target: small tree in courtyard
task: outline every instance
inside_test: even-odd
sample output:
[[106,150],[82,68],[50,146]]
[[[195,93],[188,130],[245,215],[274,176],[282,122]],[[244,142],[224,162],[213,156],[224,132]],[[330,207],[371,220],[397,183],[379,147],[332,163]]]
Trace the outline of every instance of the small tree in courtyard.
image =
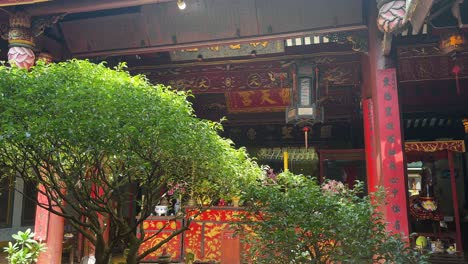
[[[260,170],[248,157],[245,151],[233,149],[231,142],[218,136],[218,131],[221,127],[218,123],[197,119],[194,115],[191,105],[186,99],[186,93],[172,91],[161,85],[153,86],[142,76],[133,77],[121,69],[111,70],[102,64],[96,65],[86,61],[73,60],[69,62],[47,65],[41,64],[28,71],[0,66],[0,161],[5,171],[23,178],[37,187],[37,191],[45,195],[48,200],[38,205],[65,218],[80,233],[95,246],[97,263],[108,263],[112,251],[124,240],[128,248],[127,263],[136,263],[188,228],[189,221],[166,239],[142,252],[137,251],[142,243],[152,237],[144,233],[142,223],[152,212],[169,187],[181,182],[195,185],[199,181],[208,180],[216,190],[222,190],[223,177],[255,178]],[[127,191],[132,186],[138,188],[144,198],[137,206],[141,208],[140,217],[137,221],[128,220],[125,211],[136,200]],[[110,222],[110,239],[106,239],[107,222]],[[142,235],[137,235],[137,228]]]
[[[377,209],[377,204],[371,201],[369,197],[362,195],[362,184],[358,184],[352,191],[339,182],[331,181],[322,185],[317,184],[316,180],[296,175],[286,172],[278,176],[279,185],[257,186],[252,186],[244,198],[250,200],[248,213],[240,228],[246,243],[250,248],[246,262],[253,263],[324,263],[422,263],[427,263],[427,258],[414,250],[410,249],[400,236],[391,234],[386,231],[386,225]],[[382,194],[378,193],[375,201],[380,200]]]

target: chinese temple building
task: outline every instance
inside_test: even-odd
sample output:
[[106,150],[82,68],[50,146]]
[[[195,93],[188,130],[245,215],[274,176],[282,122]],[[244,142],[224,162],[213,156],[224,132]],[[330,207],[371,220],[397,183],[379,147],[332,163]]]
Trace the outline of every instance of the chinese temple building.
[[[384,210],[389,230],[407,235],[414,233],[439,241],[446,246],[456,244],[457,252],[451,259],[463,263],[463,253],[468,247],[468,156],[465,152],[468,136],[468,2],[456,0],[231,0],[80,0],[0,0],[0,27],[3,39],[0,43],[0,59],[24,68],[32,67],[37,59],[58,62],[73,58],[88,59],[95,62],[106,61],[111,67],[125,61],[133,74],[145,74],[152,83],[168,85],[177,90],[192,91],[194,108],[198,117],[217,121],[225,117],[223,136],[232,139],[237,146],[245,146],[251,155],[278,173],[287,168],[293,172],[317,177],[321,181],[332,179],[352,184],[356,180],[366,181],[369,193],[381,185],[389,192]],[[9,240],[12,234],[35,224],[35,204],[22,196],[31,194],[21,180],[16,180],[13,189],[8,181],[0,182],[0,213],[0,238],[0,242]],[[196,257],[204,262],[218,258],[201,250]],[[181,259],[188,242],[180,238],[177,258]]]

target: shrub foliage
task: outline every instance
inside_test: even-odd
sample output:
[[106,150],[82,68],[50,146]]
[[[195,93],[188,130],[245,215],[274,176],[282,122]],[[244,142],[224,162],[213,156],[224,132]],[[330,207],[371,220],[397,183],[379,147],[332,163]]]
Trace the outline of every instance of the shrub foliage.
[[371,203],[370,196],[363,196],[362,191],[363,187],[360,182],[352,191],[339,182],[331,181],[323,185],[317,184],[316,180],[286,172],[278,176],[278,184],[252,186],[245,196],[249,202],[248,213],[240,228],[245,243],[250,246],[249,254],[245,257],[252,263],[427,263],[426,258],[409,248],[399,235],[393,235],[387,232],[382,216],[377,210],[378,202],[382,197],[382,193],[378,193]]

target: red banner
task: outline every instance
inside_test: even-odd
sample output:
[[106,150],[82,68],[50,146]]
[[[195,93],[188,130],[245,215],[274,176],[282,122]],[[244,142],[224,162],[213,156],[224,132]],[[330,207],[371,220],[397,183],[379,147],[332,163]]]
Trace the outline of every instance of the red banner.
[[226,96],[228,111],[232,113],[238,112],[278,112],[285,111],[286,107],[290,104],[289,93],[289,88],[283,88],[281,89],[265,89],[242,91],[233,91],[225,94]]
[[403,160],[403,150],[400,123],[400,117],[396,76],[396,69],[377,70],[377,87],[376,102],[378,107],[377,111],[379,124],[377,125],[380,138],[380,154],[382,163],[382,173],[384,180],[384,187],[387,192],[386,201],[386,221],[390,223],[388,229],[396,233],[402,233],[408,236],[409,234],[408,225],[406,184]]

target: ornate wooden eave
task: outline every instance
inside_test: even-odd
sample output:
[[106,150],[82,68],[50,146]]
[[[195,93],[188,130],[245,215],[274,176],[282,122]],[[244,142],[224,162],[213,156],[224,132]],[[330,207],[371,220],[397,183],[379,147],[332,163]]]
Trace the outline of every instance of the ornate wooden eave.
[[161,52],[195,48],[204,47],[208,47],[216,45],[225,45],[255,42],[262,41],[285,40],[283,39],[295,38],[310,35],[316,35],[334,33],[367,30],[367,25],[354,25],[352,26],[336,27],[336,28],[305,31],[267,35],[239,38],[235,38],[220,40],[206,41],[191,43],[156,46],[152,46],[141,48],[134,48],[111,50],[95,51],[74,53],[74,57],[81,58],[94,57],[117,56],[133,55],[140,54]]
[[145,74],[152,81],[156,83],[163,83],[179,90],[191,90],[195,93],[223,93],[227,92],[277,88],[290,88],[289,78],[288,74],[290,65],[298,60],[307,61],[317,66],[320,72],[320,87],[325,90],[327,86],[344,86],[353,87],[359,84],[360,80],[360,67],[355,67],[360,60],[359,54],[355,52],[331,52],[329,53],[298,55],[289,55],[241,60],[224,60],[208,62],[192,62],[175,64],[140,66],[130,68],[131,72]]
[[329,58],[333,57],[337,58],[342,57],[350,58],[344,61],[349,61],[360,62],[360,52],[348,51],[337,51],[335,52],[323,52],[308,54],[301,54],[283,55],[271,57],[256,58],[236,59],[230,59],[211,61],[204,61],[176,63],[167,64],[159,65],[147,65],[130,67],[129,70],[132,71],[144,71],[171,68],[197,67],[204,66],[222,65],[231,64],[241,64],[255,62],[266,62],[275,61],[292,60],[307,59],[311,59],[315,61],[319,64],[324,63],[329,63]]
[[327,113],[325,117],[326,121],[338,120],[346,122],[352,119],[358,108],[356,96],[359,92],[360,72],[360,54],[356,52],[330,52],[330,53],[299,55],[290,55],[254,58],[241,60],[225,60],[158,65],[149,65],[130,68],[131,72],[144,74],[153,82],[168,85],[178,90],[190,90],[197,96],[194,105],[199,115],[205,118],[216,119],[227,115],[230,122],[238,124],[243,123],[257,124],[266,120],[270,123],[284,123],[284,115],[285,109],[289,104],[289,88],[291,88],[291,78],[289,70],[292,63],[305,60],[317,66],[320,71],[320,79],[319,83],[321,91],[328,96],[323,97]]
[[415,142],[405,142],[405,152],[433,152],[446,151],[459,152],[461,153],[465,152],[465,144],[463,140],[448,140],[444,141],[437,141]]
[[400,47],[397,49],[398,63],[399,64],[398,71],[399,82],[403,83],[408,82],[435,80],[450,80],[455,79],[455,75],[453,72],[453,68],[456,63],[460,64],[461,70],[458,75],[459,80],[468,78],[468,53],[464,52],[459,54],[459,59],[456,61],[451,57],[443,53],[436,44],[426,44],[424,45],[416,45]]
[[[217,1],[203,0],[187,2],[187,9],[179,10],[174,2],[169,2],[165,0],[142,5],[135,8],[107,12],[103,16],[102,12],[83,15],[78,14],[71,19],[63,21],[60,26],[68,48],[74,57],[89,57],[130,55],[181,50],[194,48],[279,40],[315,35],[326,35],[332,33],[365,30],[367,27],[363,18],[363,0],[320,0],[310,1],[294,0],[286,1],[282,0],[260,1],[251,0],[239,1]],[[126,0],[119,1],[103,0],[99,8],[76,3],[74,7],[69,4],[67,8],[56,7],[54,12],[78,12],[123,7],[114,3],[138,4],[147,3],[151,0],[132,1]],[[33,15],[38,14],[39,5],[30,11]],[[334,8],[330,2],[337,6],[350,5],[346,8]],[[54,10],[51,5],[45,12],[50,12]],[[62,0],[61,3],[71,3],[71,0]],[[109,32],[104,37],[103,32]]]

